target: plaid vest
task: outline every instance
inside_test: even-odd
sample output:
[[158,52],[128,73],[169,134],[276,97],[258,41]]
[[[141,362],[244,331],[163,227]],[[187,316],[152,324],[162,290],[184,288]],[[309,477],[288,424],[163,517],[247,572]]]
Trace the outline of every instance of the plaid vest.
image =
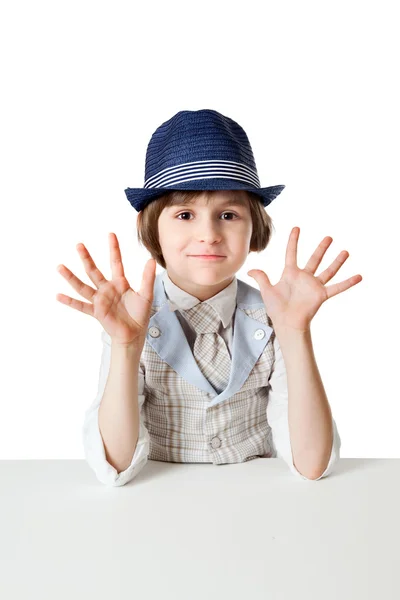
[[268,381],[274,361],[273,341],[275,334],[265,308],[260,291],[237,278],[237,303],[233,318],[234,331],[231,352],[232,357],[230,377],[226,388],[219,395],[199,369],[176,313],[170,310],[161,277],[159,273],[155,280],[153,301],[147,335],[139,363],[145,378],[144,394],[145,398],[141,411],[141,417],[150,437],[148,458],[161,461],[197,463],[202,462],[218,464],[243,462],[259,457],[276,457],[276,452],[272,443],[272,432],[267,420]]

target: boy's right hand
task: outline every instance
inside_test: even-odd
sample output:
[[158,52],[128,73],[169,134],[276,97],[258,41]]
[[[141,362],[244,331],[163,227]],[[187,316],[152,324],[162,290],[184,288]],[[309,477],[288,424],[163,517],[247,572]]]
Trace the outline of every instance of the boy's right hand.
[[66,267],[60,264],[57,268],[60,273],[80,295],[87,299],[90,303],[83,302],[62,294],[57,294],[56,299],[62,303],[96,318],[110,336],[113,342],[122,346],[143,345],[146,337],[153,299],[153,289],[156,272],[156,263],[155,259],[149,259],[145,266],[142,279],[142,284],[138,293],[134,291],[125,277],[119,245],[116,235],[110,232],[109,237],[112,278],[109,282],[99,270],[83,244],[78,244],[77,249],[83,262],[87,274],[97,289],[85,284]]

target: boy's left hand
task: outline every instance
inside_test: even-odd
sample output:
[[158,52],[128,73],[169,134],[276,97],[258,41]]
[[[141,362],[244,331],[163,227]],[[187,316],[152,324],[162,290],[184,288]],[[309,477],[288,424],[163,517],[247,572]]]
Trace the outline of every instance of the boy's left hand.
[[250,270],[247,274],[257,281],[265,306],[274,326],[299,331],[309,331],[311,321],[322,304],[331,297],[346,290],[360,282],[362,278],[361,274],[355,275],[344,281],[325,287],[325,283],[329,281],[338,271],[350,254],[346,251],[342,251],[329,267],[318,276],[313,275],[334,238],[325,237],[314,252],[304,268],[300,269],[297,264],[297,246],[300,231],[300,227],[294,227],[290,234],[286,252],[285,267],[281,279],[276,285],[272,286],[266,273],[261,270]]

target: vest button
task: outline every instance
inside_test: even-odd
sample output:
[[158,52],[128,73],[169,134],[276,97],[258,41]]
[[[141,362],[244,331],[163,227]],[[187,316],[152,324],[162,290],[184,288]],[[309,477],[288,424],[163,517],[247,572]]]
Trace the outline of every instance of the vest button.
[[257,329],[255,332],[253,337],[258,340],[262,340],[265,335],[265,331],[262,329]]
[[212,438],[211,443],[212,448],[218,448],[220,447],[222,442],[221,442],[220,438],[216,436],[217,437]]
[[151,337],[155,338],[160,336],[161,334],[161,333],[158,327],[153,326],[148,329],[148,331]]

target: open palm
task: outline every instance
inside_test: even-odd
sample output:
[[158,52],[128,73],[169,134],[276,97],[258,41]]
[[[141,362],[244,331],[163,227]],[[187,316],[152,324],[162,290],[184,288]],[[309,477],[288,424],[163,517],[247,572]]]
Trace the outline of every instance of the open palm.
[[328,286],[324,286],[338,271],[349,256],[348,251],[342,251],[329,267],[319,275],[315,277],[315,272],[333,239],[328,236],[323,239],[303,269],[299,268],[297,264],[297,250],[300,227],[294,227],[290,234],[286,252],[285,265],[280,281],[275,285],[271,285],[268,277],[264,271],[256,269],[250,270],[247,274],[257,281],[268,313],[274,325],[302,331],[308,330],[312,319],[322,304],[328,299],[342,292],[362,281],[362,275],[355,275],[344,281]]
[[130,345],[139,341],[143,344],[147,333],[147,328],[150,316],[153,297],[153,288],[156,270],[156,261],[152,259],[148,260],[145,266],[140,291],[134,292],[125,276],[118,240],[115,234],[110,234],[109,237],[112,280],[107,280],[98,268],[87,250],[83,244],[78,244],[77,249],[83,262],[87,275],[95,285],[96,289],[84,283],[62,264],[58,269],[61,274],[80,295],[90,301],[86,303],[63,294],[59,294],[55,297],[58,301],[97,319],[114,342],[120,345]]

